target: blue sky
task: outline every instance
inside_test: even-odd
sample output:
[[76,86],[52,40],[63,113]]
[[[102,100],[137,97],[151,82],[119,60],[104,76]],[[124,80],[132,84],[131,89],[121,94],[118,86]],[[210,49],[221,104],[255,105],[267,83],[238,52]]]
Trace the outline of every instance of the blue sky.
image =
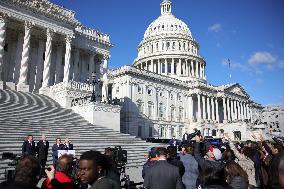
[[[172,0],[173,4],[173,14],[178,18],[184,21],[189,27],[193,36],[200,45],[200,53],[205,59],[207,63],[206,72],[208,82],[214,85],[218,85],[238,82],[244,87],[253,100],[264,105],[271,104],[284,104],[284,0]],[[91,27],[109,35],[114,46],[111,50],[110,68],[115,68],[127,64],[132,64],[137,55],[137,47],[143,37],[145,31],[150,23],[160,15],[160,0],[63,0],[50,0],[53,2],[63,6],[76,12],[76,18],[86,26]],[[228,65],[227,59],[230,59],[230,69]]]

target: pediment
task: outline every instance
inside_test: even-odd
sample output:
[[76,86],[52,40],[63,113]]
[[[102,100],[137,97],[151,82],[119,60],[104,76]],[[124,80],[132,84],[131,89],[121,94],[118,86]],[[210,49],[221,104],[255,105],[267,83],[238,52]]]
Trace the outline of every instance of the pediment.
[[231,86],[226,89],[225,88],[225,92],[231,93],[244,97],[249,98],[249,96],[243,88],[238,84]]

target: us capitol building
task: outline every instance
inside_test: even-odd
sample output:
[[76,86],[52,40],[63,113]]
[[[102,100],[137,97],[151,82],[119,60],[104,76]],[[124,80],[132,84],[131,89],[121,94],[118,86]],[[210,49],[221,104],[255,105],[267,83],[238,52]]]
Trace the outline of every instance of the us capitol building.
[[[193,128],[198,128],[207,136],[220,136],[223,132],[234,133],[233,135],[245,138],[262,108],[259,104],[253,102],[242,86],[236,83],[217,86],[210,85],[206,79],[206,62],[199,52],[199,45],[193,37],[187,25],[172,14],[172,2],[168,0],[163,0],[161,4],[161,15],[149,25],[141,42],[138,46],[138,55],[133,64],[113,70],[108,69],[109,51],[112,46],[109,35],[84,26],[76,19],[74,12],[45,0],[0,0],[0,88],[47,95],[55,100],[63,107],[72,109],[83,116],[93,124],[100,122],[105,125],[125,133],[144,138],[150,137],[161,138],[181,137],[185,131],[191,132]],[[94,90],[97,102],[79,103],[78,98],[83,98],[90,95]],[[116,106],[101,102],[116,98],[120,100],[121,106]],[[91,78],[93,72],[97,75],[94,89],[85,79]],[[112,113],[110,117],[108,112]]]

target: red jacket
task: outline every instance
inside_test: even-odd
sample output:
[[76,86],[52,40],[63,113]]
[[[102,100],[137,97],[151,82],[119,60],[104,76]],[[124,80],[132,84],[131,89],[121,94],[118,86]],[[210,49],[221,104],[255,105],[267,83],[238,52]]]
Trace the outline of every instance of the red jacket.
[[[56,172],[55,174],[55,178],[58,182],[63,183],[64,183],[63,189],[71,189],[75,188],[73,186],[73,182],[71,177],[62,172]],[[48,179],[45,179],[43,183],[41,188],[44,189],[52,189],[51,181],[47,178]]]

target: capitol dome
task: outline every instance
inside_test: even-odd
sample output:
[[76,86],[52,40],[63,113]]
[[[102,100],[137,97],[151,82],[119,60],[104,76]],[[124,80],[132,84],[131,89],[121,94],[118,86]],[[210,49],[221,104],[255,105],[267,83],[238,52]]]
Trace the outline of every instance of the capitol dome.
[[149,25],[144,34],[144,38],[140,43],[138,47],[138,55],[134,62],[134,66],[138,68],[138,69],[147,70],[155,73],[164,75],[185,81],[196,79],[204,81],[205,79],[205,61],[199,54],[199,46],[192,36],[191,32],[186,24],[172,14],[172,2],[169,0],[163,0],[161,4],[161,15]]
[[174,15],[170,14],[163,14],[156,19],[156,20],[151,23],[145,32],[144,37],[144,39],[162,35],[166,35],[168,36],[172,34],[173,35],[180,35],[184,37],[187,37],[192,38],[192,37],[191,33],[187,25],[182,21],[176,18]]

